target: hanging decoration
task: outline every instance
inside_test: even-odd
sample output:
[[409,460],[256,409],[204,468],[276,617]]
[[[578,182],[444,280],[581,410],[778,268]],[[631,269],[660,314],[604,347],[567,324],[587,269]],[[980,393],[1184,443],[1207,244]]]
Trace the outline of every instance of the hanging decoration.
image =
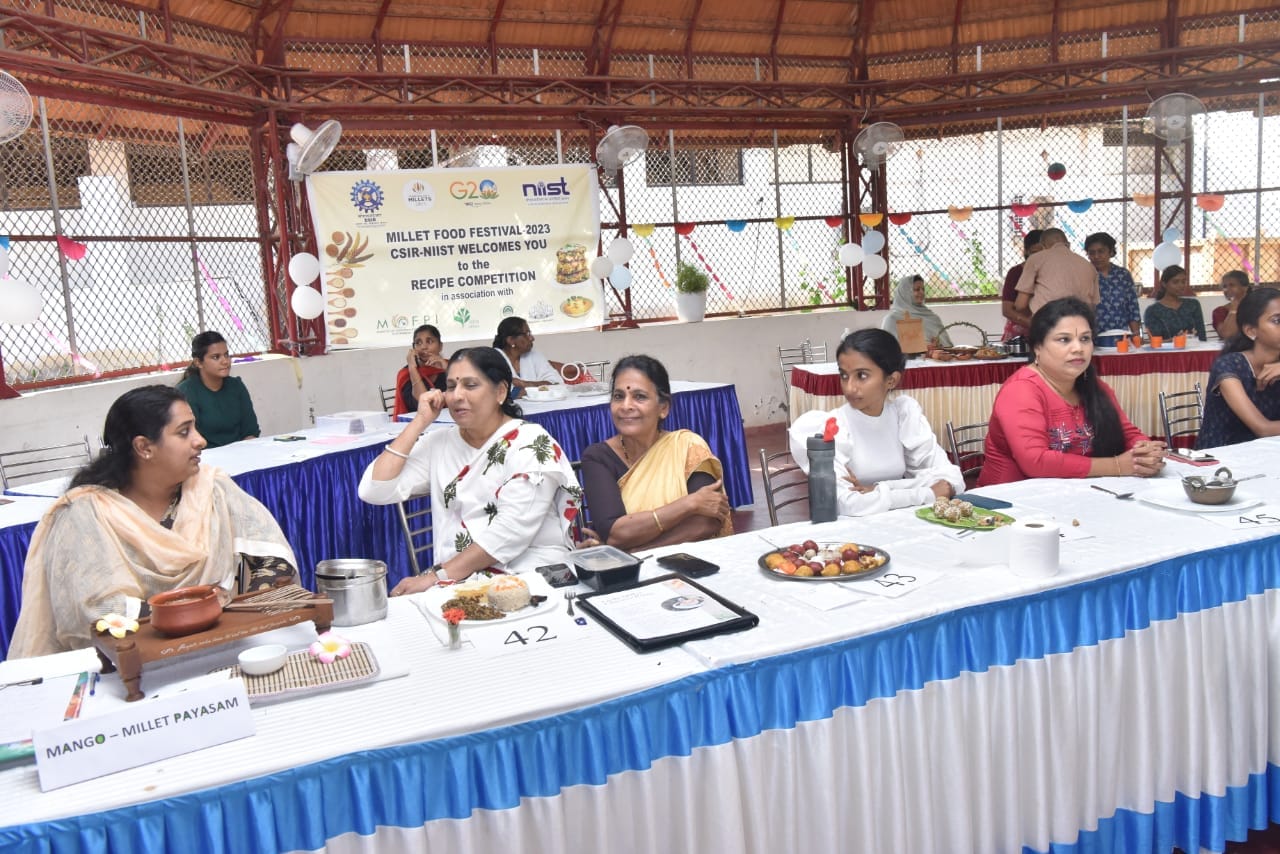
[[948,210],[948,214],[951,220],[955,222],[964,222],[969,220],[974,209],[970,206],[961,207],[955,206],[949,206]]
[[774,220],[775,224],[779,230],[785,232],[792,228],[795,222],[795,216],[787,216],[785,217],[776,217]]
[[1067,208],[1074,213],[1080,214],[1088,211],[1094,205],[1094,200],[1090,196],[1082,199],[1066,202]]
[[1066,169],[1065,165],[1059,162],[1053,162],[1048,166],[1047,173],[1048,177],[1054,181],[1061,180],[1066,174]]
[[244,323],[235,312],[230,303],[222,293],[202,258],[198,254],[196,257],[197,263],[205,282],[218,301],[220,305],[237,330],[243,331],[245,327]]
[[885,247],[885,237],[880,231],[866,231],[862,236],[861,245],[864,252],[869,256],[880,252]]
[[1195,196],[1195,204],[1203,210],[1209,212],[1215,212],[1221,209],[1225,202],[1225,195],[1221,194],[1202,193]]
[[855,243],[850,242],[842,245],[839,250],[838,257],[841,264],[847,267],[853,267],[859,265],[865,259],[865,253],[862,247]]
[[75,241],[62,235],[57,235],[56,239],[59,250],[68,260],[75,261],[83,259],[87,251],[86,244]]
[[1162,235],[1163,242],[1175,242],[1182,239],[1182,233],[1179,228],[1172,226],[1163,230]]
[[949,224],[951,229],[959,238],[967,243],[969,238],[966,232],[953,220]]
[[1011,212],[1009,217],[1012,228],[1019,236],[1025,238],[1027,233],[1022,224],[1022,218]]
[[681,236],[688,236],[692,234],[696,227],[696,223],[676,223],[673,228],[677,234]]
[[598,256],[591,261],[589,265],[589,272],[592,278],[597,279],[608,278],[614,267],[614,263],[610,258],[603,256]]
[[736,233],[740,233],[745,230],[747,224],[746,220],[738,219],[733,220],[726,220],[725,224],[729,231]]
[[864,213],[858,215],[859,222],[866,228],[875,228],[879,226],[883,220],[884,216],[882,213]]
[[[729,301],[736,301],[735,297],[711,266],[691,236],[694,229],[694,223],[676,225],[677,232],[683,236],[712,279],[719,287]],[[685,231],[680,229],[685,226]]]
[[917,255],[928,264],[931,268],[955,293],[959,294],[960,290],[948,273],[940,267],[921,245],[914,240],[901,225],[898,229],[900,234]]
[[883,257],[878,255],[869,255],[864,260],[862,266],[864,277],[872,279],[878,279],[885,275],[887,271],[887,263]]
[[1134,203],[1141,207],[1150,208],[1154,206],[1155,200],[1154,194],[1139,194],[1135,193],[1132,198]]
[[910,222],[913,215],[907,211],[903,213],[892,213],[888,214],[888,218],[891,223],[897,226],[903,226]]
[[318,279],[321,273],[321,263],[315,255],[307,252],[301,252],[292,256],[288,264],[288,273],[291,280],[297,287],[306,287]]
[[38,288],[18,279],[7,277],[0,281],[0,323],[15,325],[27,325],[36,323],[39,319],[43,306],[43,298]]
[[1256,271],[1246,252],[1236,241],[1226,234],[1213,217],[1208,214],[1209,209],[1205,208],[1206,212],[1204,218],[1212,227],[1219,238],[1228,242],[1230,248],[1239,259],[1244,270],[1249,276],[1252,281],[1257,282],[1258,278]]
[[831,228],[838,228],[842,226],[844,221],[844,217],[839,215],[829,216],[824,218],[824,222]]
[[64,354],[69,355],[74,365],[87,373],[92,374],[94,378],[101,377],[102,372],[99,366],[77,353],[73,352],[69,344],[55,332],[44,324],[40,324],[44,336],[48,340]]
[[1026,218],[1035,214],[1039,207],[1038,203],[1011,203],[1010,208],[1014,215],[1021,218]]
[[625,266],[620,265],[615,267],[609,275],[609,281],[612,287],[619,291],[623,291],[627,289],[631,286],[633,279],[633,275],[630,269]]
[[631,232],[643,240],[655,270],[663,286],[669,289],[672,285],[666,276],[650,239],[655,229],[654,225],[650,223],[629,225]]
[[291,297],[290,303],[294,313],[299,318],[305,320],[312,320],[320,316],[324,310],[324,298],[320,292],[308,285],[296,287]]
[[612,241],[607,251],[607,256],[614,264],[621,265],[628,263],[633,256],[634,249],[630,240],[625,237],[618,237]]

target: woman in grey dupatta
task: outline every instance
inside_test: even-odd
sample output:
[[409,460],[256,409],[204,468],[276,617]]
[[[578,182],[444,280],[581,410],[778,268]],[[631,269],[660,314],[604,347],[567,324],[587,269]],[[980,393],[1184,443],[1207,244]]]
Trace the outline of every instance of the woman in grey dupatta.
[[941,319],[925,302],[925,286],[923,277],[916,275],[907,275],[900,279],[895,288],[889,313],[881,324],[881,328],[897,337],[897,322],[908,314],[913,318],[920,319],[923,323],[922,329],[926,341],[930,346],[947,347],[953,346]]
[[109,613],[134,618],[146,614],[146,600],[156,593],[189,585],[212,584],[231,590],[269,586],[281,577],[296,580],[296,559],[276,521],[264,507],[219,470],[200,464],[200,453],[207,443],[197,430],[191,408],[176,389],[157,384],[132,390],[113,402],[106,419],[103,454],[75,475],[68,491],[47,512],[35,530],[25,563],[21,611],[9,651],[10,657],[28,657],[90,646],[92,623]]

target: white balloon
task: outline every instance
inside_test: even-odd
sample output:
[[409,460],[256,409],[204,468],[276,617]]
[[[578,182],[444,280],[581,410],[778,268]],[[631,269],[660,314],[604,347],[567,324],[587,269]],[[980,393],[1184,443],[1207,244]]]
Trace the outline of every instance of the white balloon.
[[861,246],[864,251],[869,254],[877,253],[885,246],[885,237],[881,232],[872,230],[863,234]]
[[33,324],[39,320],[43,305],[43,299],[39,289],[18,279],[9,278],[0,281],[0,322],[15,325]]
[[309,320],[319,317],[324,312],[324,300],[320,292],[308,286],[295,288],[291,300],[291,306],[296,316],[302,319]]
[[10,268],[9,250],[1,245],[0,248],[0,278],[4,278],[8,276]]
[[297,287],[304,287],[311,284],[320,276],[321,270],[320,262],[316,256],[310,253],[303,252],[293,255],[288,264],[288,272],[291,280]]
[[609,247],[607,253],[608,257],[616,264],[624,264],[631,260],[634,251],[631,242],[626,237],[619,237],[612,242]]
[[881,278],[887,271],[887,263],[884,258],[878,255],[868,255],[864,260],[862,266],[864,276],[873,279]]
[[1180,229],[1176,227],[1170,227],[1163,230],[1162,237],[1164,242],[1172,243],[1182,239],[1182,233]]
[[607,257],[602,256],[594,259],[589,266],[590,273],[593,278],[605,278],[609,276],[614,268],[614,262]]
[[1178,264],[1182,257],[1182,251],[1176,244],[1169,242],[1158,244],[1153,253],[1153,263],[1157,271],[1162,271],[1172,265]]
[[865,256],[865,252],[863,248],[857,244],[853,243],[848,243],[841,246],[839,252],[839,257],[840,263],[844,266],[851,267],[856,266],[862,262]]
[[633,279],[633,275],[629,268],[622,266],[617,266],[612,271],[608,277],[612,286],[618,290],[625,290],[630,287]]

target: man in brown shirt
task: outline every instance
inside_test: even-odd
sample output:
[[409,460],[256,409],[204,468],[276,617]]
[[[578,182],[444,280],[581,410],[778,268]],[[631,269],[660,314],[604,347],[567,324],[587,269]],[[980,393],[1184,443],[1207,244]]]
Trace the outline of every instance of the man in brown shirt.
[[1023,266],[1022,274],[1016,287],[1018,294],[1013,310],[1024,320],[1024,325],[1029,326],[1031,315],[1044,304],[1055,299],[1073,296],[1096,308],[1100,299],[1097,272],[1092,263],[1071,251],[1064,232],[1056,228],[1044,229],[1041,238],[1042,251],[1028,257]]

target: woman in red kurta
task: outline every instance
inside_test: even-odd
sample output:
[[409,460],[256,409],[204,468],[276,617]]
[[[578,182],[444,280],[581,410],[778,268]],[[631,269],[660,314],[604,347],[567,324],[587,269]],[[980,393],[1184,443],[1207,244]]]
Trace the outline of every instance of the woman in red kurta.
[[1164,443],[1149,441],[1124,415],[1111,389],[1098,378],[1092,365],[1094,313],[1085,303],[1072,297],[1047,302],[1032,318],[1029,338],[1034,362],[1020,369],[1004,383],[996,397],[985,443],[986,460],[977,485],[981,486],[1017,481],[1029,478],[1074,478],[1112,476],[1154,476],[1163,468]]

